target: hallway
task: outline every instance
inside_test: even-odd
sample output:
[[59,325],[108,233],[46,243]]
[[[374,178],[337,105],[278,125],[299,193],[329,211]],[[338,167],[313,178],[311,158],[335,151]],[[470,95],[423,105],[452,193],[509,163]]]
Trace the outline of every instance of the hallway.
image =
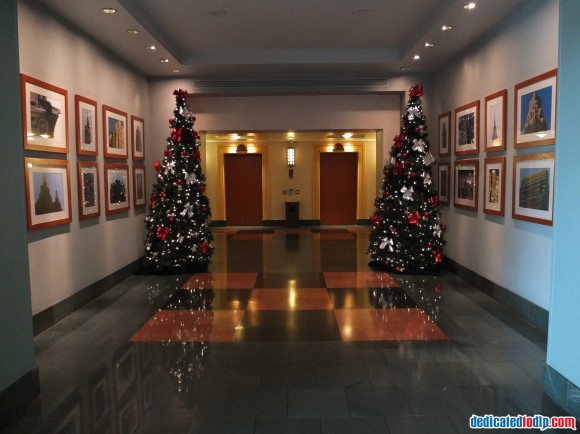
[[36,360],[40,372],[41,396],[6,432],[13,433],[304,433],[468,433],[470,415],[566,415],[542,393],[543,369],[546,357],[546,334],[448,272],[437,276],[390,275],[370,271],[364,251],[368,240],[368,228],[351,227],[343,229],[214,229],[215,251],[209,274],[174,276],[135,275],[35,338]]

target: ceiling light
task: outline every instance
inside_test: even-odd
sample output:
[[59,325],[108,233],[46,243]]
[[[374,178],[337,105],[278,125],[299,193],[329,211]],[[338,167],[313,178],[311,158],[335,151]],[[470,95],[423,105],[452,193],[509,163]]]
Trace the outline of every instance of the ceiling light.
[[441,28],[442,31],[447,31],[453,29],[453,27],[451,26],[443,25]]
[[425,47],[433,47],[436,45],[433,43],[429,42],[425,42]]
[[476,6],[477,5],[473,2],[471,2],[469,3],[464,5],[463,8],[467,10],[470,10],[475,8]]
[[167,63],[170,61],[166,58],[163,58],[158,60],[162,63]]
[[209,15],[215,18],[222,17],[226,16],[228,14],[227,11],[223,10],[214,10],[209,12]]
[[127,33],[134,35],[141,33],[138,31],[140,30],[134,29],[129,29],[128,28]]
[[352,133],[348,132],[343,134],[342,133],[342,137],[348,139],[352,137],[353,135]]
[[241,138],[241,136],[236,133],[232,133],[234,134],[230,134],[231,139],[236,140],[237,140]]
[[402,71],[406,71],[412,69],[408,66],[401,66],[399,69]]
[[177,73],[182,72],[179,70],[181,69],[172,69],[172,71],[170,72]]
[[150,46],[146,46],[145,49],[153,51],[154,50],[156,50],[156,46],[154,45],[148,45]]
[[419,60],[421,58],[419,54],[418,56],[417,54],[413,56],[412,59],[415,60]]
[[102,9],[103,13],[108,14],[113,14],[117,13],[117,9],[112,8],[108,7],[106,7]]

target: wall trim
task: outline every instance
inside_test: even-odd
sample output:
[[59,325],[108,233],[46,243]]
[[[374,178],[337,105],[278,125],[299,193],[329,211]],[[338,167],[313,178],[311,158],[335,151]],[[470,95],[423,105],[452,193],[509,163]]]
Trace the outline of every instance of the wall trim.
[[511,309],[530,322],[546,332],[548,331],[548,322],[549,312],[545,309],[535,304],[515,293],[499,285],[480,275],[445,256],[443,264],[448,270],[457,275],[477,289]]
[[578,419],[580,416],[580,388],[571,382],[552,367],[546,364],[544,368],[543,389],[546,394],[558,405],[570,414]]
[[34,315],[33,316],[33,334],[35,336],[47,329],[109,290],[113,287],[140,270],[142,262],[142,257],[124,267],[90,285],[82,289],[69,297],[54,305]]
[[29,404],[40,395],[40,384],[38,368],[33,368],[0,393],[0,422],[0,428],[8,425],[12,420],[16,420],[20,416],[27,410]]
[[371,219],[357,219],[356,222],[356,226],[371,226]]

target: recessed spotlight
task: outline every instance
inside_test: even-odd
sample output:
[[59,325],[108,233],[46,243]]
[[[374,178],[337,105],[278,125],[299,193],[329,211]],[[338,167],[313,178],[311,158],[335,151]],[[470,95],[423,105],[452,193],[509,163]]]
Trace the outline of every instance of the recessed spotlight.
[[117,9],[108,7],[106,7],[102,9],[102,12],[106,14],[113,14],[117,13]]
[[153,51],[156,50],[156,46],[154,45],[148,45],[150,46],[146,46],[145,49]]
[[463,8],[467,10],[470,10],[475,8],[476,6],[475,2],[471,2],[469,3],[464,5]]
[[425,42],[425,47],[433,47],[436,45],[433,43],[429,42]]
[[451,26],[443,25],[441,28],[442,31],[448,31],[454,28]]
[[140,30],[134,29],[129,29],[128,28],[127,33],[134,35],[141,33],[138,31]]
[[215,18],[227,16],[227,14],[228,14],[226,10],[220,9],[222,10],[213,10],[209,12],[209,15]]
[[163,58],[158,60],[162,63],[168,63],[169,61],[169,59],[165,58]]
[[371,9],[367,7],[361,7],[353,9],[352,13],[356,15],[364,15],[369,13],[370,11],[371,13]]
[[348,139],[350,139],[353,135],[352,133],[348,132],[343,134],[342,133],[342,137]]
[[399,69],[402,71],[406,71],[412,69],[408,66],[401,66]]
[[242,137],[236,133],[231,133],[233,134],[230,134],[231,139],[236,140],[240,139]]
[[416,54],[417,55],[415,55],[411,58],[414,60],[418,60],[422,57],[421,56]]
[[171,72],[176,73],[182,72],[179,70],[181,69],[172,69]]

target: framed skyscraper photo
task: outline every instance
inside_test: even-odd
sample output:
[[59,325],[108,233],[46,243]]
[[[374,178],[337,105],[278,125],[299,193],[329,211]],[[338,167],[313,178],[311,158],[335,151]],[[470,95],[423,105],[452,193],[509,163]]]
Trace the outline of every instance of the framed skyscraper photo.
[[100,216],[100,194],[99,171],[99,163],[91,161],[78,161],[78,179],[77,183],[78,187],[79,215],[79,220]]
[[455,155],[479,154],[479,100],[472,102],[464,105],[455,109]]
[[103,104],[103,128],[104,134],[103,138],[104,154],[105,157],[121,159],[127,159],[128,155],[128,136],[127,113],[109,106]]
[[439,146],[438,149],[439,153],[439,157],[447,156],[450,155],[451,143],[451,111],[444,113],[439,116],[438,133]]
[[30,158],[25,158],[25,181],[28,231],[70,223],[72,219],[70,196],[70,184],[69,165],[68,160]]
[[505,171],[506,157],[490,157],[484,159],[484,194],[483,207],[484,213],[502,216],[504,215],[505,194],[505,181],[506,173]]
[[555,153],[544,153],[521,156],[515,156],[513,160],[513,169],[512,218],[542,224],[550,226],[553,224],[553,206],[555,167]]
[[108,215],[123,212],[129,210],[130,206],[130,201],[129,197],[130,193],[129,184],[129,169],[127,164],[105,163],[105,194],[106,202],[105,213]]
[[556,106],[557,84],[557,68],[515,85],[514,136],[514,148],[520,148],[555,144],[556,130]]
[[455,181],[454,196],[454,206],[460,208],[476,211],[478,210],[478,192],[479,188],[478,179],[479,160],[475,159],[471,159],[467,160],[455,160],[455,173],[454,177]]
[[507,90],[504,89],[486,97],[485,100],[484,148],[486,152],[491,152],[505,150],[506,146],[506,123],[507,116],[506,112],[507,96]]
[[75,97],[75,116],[76,138],[77,154],[81,155],[98,156],[98,139],[97,116],[97,102],[77,94]]
[[132,156],[133,160],[144,160],[144,121],[142,118],[132,115],[131,118],[132,142]]

